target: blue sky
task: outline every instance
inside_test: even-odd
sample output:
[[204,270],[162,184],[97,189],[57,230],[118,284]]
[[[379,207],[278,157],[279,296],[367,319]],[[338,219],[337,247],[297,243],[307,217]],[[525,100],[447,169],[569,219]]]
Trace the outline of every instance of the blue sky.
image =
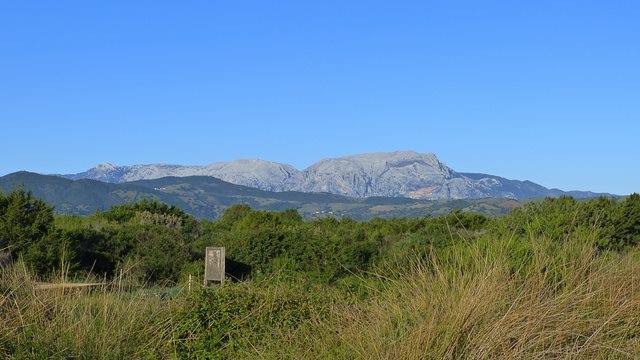
[[204,164],[242,158],[256,158],[289,163],[301,169],[322,158],[378,151],[411,150],[436,153],[442,161],[457,171],[488,173],[516,179],[528,179],[549,187],[622,193],[640,192],[639,146],[640,124],[640,2],[628,1],[168,1],[0,1],[0,175],[20,170],[48,173],[71,173],[83,171],[103,161],[121,165],[148,163]]

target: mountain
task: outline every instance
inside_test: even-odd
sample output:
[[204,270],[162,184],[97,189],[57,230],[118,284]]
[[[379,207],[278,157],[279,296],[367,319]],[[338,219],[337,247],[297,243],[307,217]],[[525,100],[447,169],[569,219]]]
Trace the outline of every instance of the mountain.
[[169,176],[183,177],[188,176],[212,176],[231,183],[269,191],[329,192],[333,194],[359,198],[372,197],[403,197],[415,199],[442,200],[496,198],[507,198],[520,200],[568,195],[578,198],[586,198],[601,195],[596,193],[575,191],[569,192],[547,188],[529,181],[511,180],[493,175],[457,172],[443,164],[433,153],[423,154],[410,151],[397,152],[361,154],[337,158],[324,159],[301,171],[290,165],[260,160],[239,160],[228,162],[219,162],[204,166],[190,166],[159,164],[146,165],[116,166],[109,164],[101,164],[83,173],[64,175],[68,179],[91,179],[114,183],[120,183],[161,178]]
[[364,220],[376,217],[412,217],[444,214],[454,210],[470,211],[493,215],[503,214],[520,205],[517,201],[506,199],[499,199],[440,201],[421,200],[406,198],[387,198],[383,197],[353,198],[328,193],[280,192],[271,192],[229,183],[210,176],[166,177],[149,180],[140,180],[117,184],[88,179],[74,180],[65,179],[57,176],[43,175],[26,172],[19,172],[0,177],[0,191],[7,192],[16,187],[22,187],[53,205],[57,213],[85,215],[91,214],[98,210],[106,210],[115,205],[138,201],[144,198],[155,199],[179,207],[195,217],[205,219],[216,219],[232,204],[246,204],[255,209],[280,211],[291,208],[296,209],[306,219],[325,216],[348,216],[357,220]]
[[350,156],[332,159],[324,159],[311,166],[302,172],[301,180],[292,186],[294,189],[307,192],[321,191],[356,197],[384,196],[438,199],[483,197],[479,194],[472,196],[451,196],[449,189],[453,183],[457,182],[454,172],[439,161],[434,154],[420,154],[413,152],[395,152],[393,153],[375,153]]
[[62,175],[68,179],[74,180],[85,179],[91,179],[111,183],[121,183],[142,180],[155,179],[172,176],[178,177],[195,176],[211,176],[235,184],[243,185],[269,191],[286,191],[284,184],[291,178],[298,175],[300,171],[289,165],[260,160],[244,159],[230,162],[223,162],[213,163],[206,166],[190,166],[159,164],[123,166],[117,166],[107,163],[100,164],[88,171],[76,174]]

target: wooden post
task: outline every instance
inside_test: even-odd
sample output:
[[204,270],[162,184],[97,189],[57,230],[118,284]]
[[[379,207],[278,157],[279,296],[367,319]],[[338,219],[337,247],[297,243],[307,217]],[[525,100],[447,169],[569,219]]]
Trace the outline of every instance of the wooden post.
[[188,283],[188,292],[191,293],[192,277],[191,273],[189,276]]

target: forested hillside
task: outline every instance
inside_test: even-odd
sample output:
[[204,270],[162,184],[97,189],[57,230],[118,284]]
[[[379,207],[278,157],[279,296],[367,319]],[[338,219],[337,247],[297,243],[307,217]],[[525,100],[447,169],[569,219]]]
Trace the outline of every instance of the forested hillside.
[[445,200],[421,200],[405,198],[374,197],[366,198],[353,198],[326,193],[282,192],[271,192],[229,183],[209,176],[171,177],[114,184],[87,179],[74,181],[58,177],[25,172],[19,172],[0,177],[0,191],[8,192],[16,188],[22,188],[53,205],[57,214],[91,215],[97,210],[103,211],[108,210],[113,206],[137,202],[143,199],[155,200],[178,207],[188,214],[200,219],[214,220],[220,217],[226,209],[235,204],[246,204],[257,210],[282,211],[288,209],[296,209],[306,220],[331,215],[338,217],[348,217],[358,220],[368,220],[375,217],[418,217],[427,214],[440,215],[455,210],[478,212],[488,215],[504,214],[521,203],[511,199],[461,199],[449,201]]

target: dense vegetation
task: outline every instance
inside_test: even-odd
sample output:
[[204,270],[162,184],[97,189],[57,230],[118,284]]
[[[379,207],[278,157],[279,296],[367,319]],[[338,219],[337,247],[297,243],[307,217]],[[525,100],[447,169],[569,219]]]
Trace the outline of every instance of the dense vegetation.
[[[120,206],[87,217],[54,215],[52,208],[21,189],[0,196],[0,248],[17,262],[3,261],[0,283],[0,356],[35,357],[63,357],[296,358],[337,358],[592,357],[625,358],[640,351],[640,293],[633,290],[639,288],[640,195],[634,194],[622,200],[603,198],[585,201],[564,197],[528,203],[500,218],[456,211],[445,216],[370,220],[365,222],[331,217],[305,221],[294,209],[280,212],[256,211],[245,205],[231,206],[218,221],[199,221],[175,207],[148,200]],[[34,292],[32,279],[95,278],[116,281],[122,268],[128,285],[183,285],[188,275],[201,276],[205,246],[226,246],[229,277],[237,279],[220,288],[201,289],[166,300],[144,297],[144,292],[110,293],[107,286],[99,293],[54,294]]]

